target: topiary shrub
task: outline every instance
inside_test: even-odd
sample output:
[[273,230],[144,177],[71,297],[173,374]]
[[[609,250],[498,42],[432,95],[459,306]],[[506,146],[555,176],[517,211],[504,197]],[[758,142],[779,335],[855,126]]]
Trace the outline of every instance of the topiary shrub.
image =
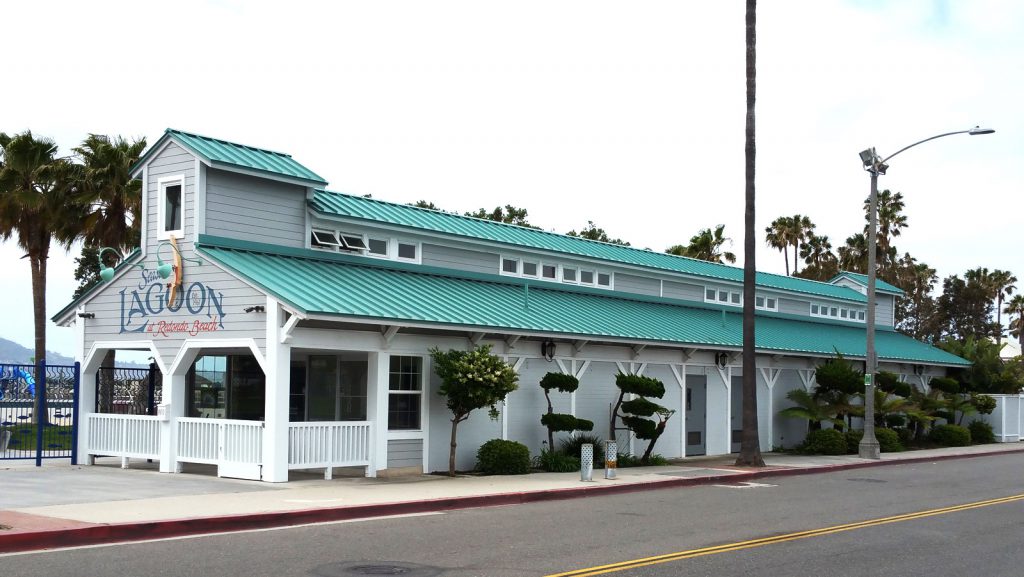
[[573,437],[571,437],[562,441],[560,447],[562,453],[576,458],[577,460],[581,460],[582,446],[585,444],[592,444],[594,453],[594,468],[604,468],[605,464],[605,456],[604,452],[605,446],[604,440],[594,435],[577,434]]
[[[972,393],[970,397],[970,402],[979,414],[990,414],[995,410],[997,403],[993,397],[981,394],[974,394]],[[974,422],[981,422],[979,421],[971,421]]]
[[975,444],[987,444],[996,442],[993,427],[989,424],[983,421],[975,420],[968,425],[968,429],[970,433],[971,441]]
[[863,435],[863,429],[852,429],[845,432],[844,437],[846,441],[846,452],[849,454],[857,454],[859,451],[859,445]]
[[901,442],[897,431],[887,428],[876,428],[875,433],[876,439],[879,443],[881,452],[891,453],[892,452],[901,452],[906,449]]
[[841,455],[847,453],[847,440],[843,433],[834,429],[824,429],[809,432],[804,442],[800,447],[800,451],[806,454]]
[[563,393],[573,393],[579,388],[579,380],[571,375],[553,372],[549,372],[543,376],[539,384],[543,390],[547,403],[547,411],[541,418],[541,423],[548,429],[548,449],[554,452],[554,433],[559,432],[588,431],[593,430],[593,422],[585,419],[581,419],[569,414],[560,414],[554,412],[550,394],[553,389]]
[[946,424],[933,427],[931,431],[930,438],[933,442],[943,446],[967,446],[971,444],[971,434],[968,428],[956,425]]
[[[609,434],[614,437],[617,419],[621,421],[637,438],[650,441],[640,460],[644,465],[649,464],[655,444],[664,431],[669,420],[675,411],[654,403],[643,397],[662,398],[666,392],[663,382],[657,379],[638,375],[618,373],[616,377],[616,385],[620,390],[620,394],[611,412]],[[628,401],[624,401],[626,393],[641,397]],[[644,418],[657,415],[658,422]]]
[[498,439],[492,439],[481,446],[477,453],[477,470],[487,474],[525,474],[530,472],[531,463],[529,450],[524,444],[514,441]]
[[960,391],[959,383],[954,379],[946,377],[934,377],[929,382],[929,387],[940,391],[947,394],[958,394]]
[[533,463],[534,467],[550,472],[568,472],[579,471],[581,467],[581,463],[579,458],[559,452],[544,450],[539,456],[535,458]]

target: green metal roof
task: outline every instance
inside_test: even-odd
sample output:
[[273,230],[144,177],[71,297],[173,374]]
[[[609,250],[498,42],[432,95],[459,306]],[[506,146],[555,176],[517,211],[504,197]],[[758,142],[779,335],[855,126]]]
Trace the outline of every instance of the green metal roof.
[[213,165],[233,166],[305,181],[315,186],[327,185],[326,180],[296,161],[288,154],[253,147],[168,128],[163,137],[149,149],[132,168],[132,171],[146,162],[151,154],[160,147],[166,138],[171,138]]
[[[831,283],[840,278],[848,278],[866,287],[868,284],[868,277],[864,274],[846,271],[841,271],[840,273],[828,281]],[[903,290],[896,286],[886,282],[876,277],[876,291],[890,293],[902,296],[905,294]]]
[[[423,267],[404,266],[384,261],[298,249],[270,252],[274,247],[233,242],[216,243],[221,239],[204,238],[198,247],[202,253],[254,285],[303,313],[424,324],[433,324],[497,332],[505,330],[598,339],[603,338],[740,349],[742,345],[741,313],[686,305],[681,301],[651,297],[632,298],[592,289],[510,279],[496,275],[455,276],[425,272]],[[800,320],[782,315],[758,315],[757,341],[759,350],[831,355],[837,351],[849,357],[864,357],[866,344],[864,327]],[[964,365],[964,360],[895,332],[879,330],[876,340],[880,358],[918,363]]]
[[[743,276],[742,268],[591,240],[487,220],[317,189],[310,204],[313,210],[323,214],[397,225],[434,232],[497,242],[516,247],[545,250],[686,274],[742,284]],[[857,291],[846,287],[791,277],[759,272],[756,279],[757,286],[863,303],[867,298]]]

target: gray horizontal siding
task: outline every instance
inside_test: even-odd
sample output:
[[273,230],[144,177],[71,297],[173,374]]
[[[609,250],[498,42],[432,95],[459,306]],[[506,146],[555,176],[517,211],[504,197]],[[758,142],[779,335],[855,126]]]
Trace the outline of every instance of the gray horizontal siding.
[[423,442],[420,438],[410,440],[388,440],[388,468],[415,467],[421,467],[423,462]]
[[206,233],[213,235],[299,248],[305,246],[305,226],[306,208],[305,191],[303,187],[208,168],[206,180],[207,184]]
[[[663,297],[670,298],[695,301],[704,301],[704,287],[700,285],[676,282],[672,281],[664,281],[663,286]],[[617,276],[616,288],[618,288],[618,282],[619,276]]]
[[656,296],[660,295],[661,289],[661,285],[660,280],[621,273],[615,273],[614,288],[616,292],[625,292]]
[[886,326],[893,326],[893,317],[894,297],[889,295],[879,294],[876,293],[876,324]]
[[422,248],[422,265],[434,266],[481,273],[494,274],[499,273],[499,256],[496,254],[462,249],[433,244],[423,243]]

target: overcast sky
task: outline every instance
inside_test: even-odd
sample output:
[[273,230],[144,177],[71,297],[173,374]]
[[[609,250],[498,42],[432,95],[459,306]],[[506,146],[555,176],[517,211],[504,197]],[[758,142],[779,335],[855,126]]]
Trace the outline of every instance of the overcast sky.
[[[246,2],[226,0],[158,2],[15,2],[4,6],[5,84],[0,95],[0,131],[52,137],[66,154],[90,132],[156,140],[167,126],[287,153],[331,182],[330,189],[404,203],[424,199],[457,212],[512,203],[528,210],[530,223],[559,233],[586,226],[588,220],[639,247],[659,250],[686,241],[701,228],[725,224],[735,252],[742,253],[744,139],[744,7],[742,1],[598,2]],[[879,186],[905,193],[910,227],[896,245],[948,276],[978,266],[1009,269],[1024,278],[1020,245],[1024,69],[1024,4],[1011,0],[909,1],[761,0],[758,17],[757,206],[759,270],[783,273],[783,256],[763,245],[763,228],[779,215],[807,214],[836,246],[863,226],[862,204],[870,182],[856,155],[872,145],[884,156],[927,136],[980,125],[998,129],[996,135],[950,137],[923,145],[896,158]],[[0,247],[0,293],[6,306],[0,336],[32,346],[30,269],[12,240]],[[51,253],[47,310],[51,315],[71,301],[74,248],[70,257],[57,247]],[[73,330],[50,327],[48,347],[72,355]]]

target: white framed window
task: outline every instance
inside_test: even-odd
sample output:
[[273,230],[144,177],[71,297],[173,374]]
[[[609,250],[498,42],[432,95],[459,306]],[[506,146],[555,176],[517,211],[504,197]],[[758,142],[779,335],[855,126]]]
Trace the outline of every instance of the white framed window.
[[420,248],[419,243],[407,242],[399,240],[397,243],[396,259],[398,260],[414,262],[420,262]]
[[367,243],[368,249],[367,253],[372,256],[387,258],[390,256],[390,239],[369,237]]
[[418,356],[390,356],[388,411],[388,431],[407,431],[422,430],[423,384],[423,358]]
[[522,276],[527,277],[534,278],[538,277],[539,270],[540,270],[538,262],[528,261],[523,260],[522,263]]
[[862,310],[857,312],[857,317],[859,321],[865,321],[866,319],[866,315],[865,311]]
[[589,285],[594,285],[594,271],[586,270],[579,270],[579,280],[580,284]]
[[362,235],[343,232],[338,233],[339,240],[341,241],[346,249],[350,250],[367,251],[368,247],[363,236]]
[[511,257],[501,256],[501,274],[517,276],[520,274],[520,259]]
[[609,273],[604,273],[598,272],[597,277],[597,285],[601,287],[611,288],[612,284],[612,275]]
[[562,281],[568,283],[572,283],[574,284],[578,282],[578,269],[574,267],[562,266]]
[[550,264],[542,264],[541,270],[542,274],[542,278],[550,280],[557,280],[557,265]]
[[327,250],[338,250],[344,246],[337,237],[335,232],[319,229],[311,229],[310,244],[311,248]]
[[161,240],[169,239],[172,235],[176,238],[182,238],[184,234],[184,223],[185,219],[184,210],[184,175],[177,175],[158,179],[158,192],[157,203],[158,207],[157,238]]
[[742,293],[737,290],[731,290],[713,287],[705,287],[705,302],[721,304],[731,306],[742,306]]

